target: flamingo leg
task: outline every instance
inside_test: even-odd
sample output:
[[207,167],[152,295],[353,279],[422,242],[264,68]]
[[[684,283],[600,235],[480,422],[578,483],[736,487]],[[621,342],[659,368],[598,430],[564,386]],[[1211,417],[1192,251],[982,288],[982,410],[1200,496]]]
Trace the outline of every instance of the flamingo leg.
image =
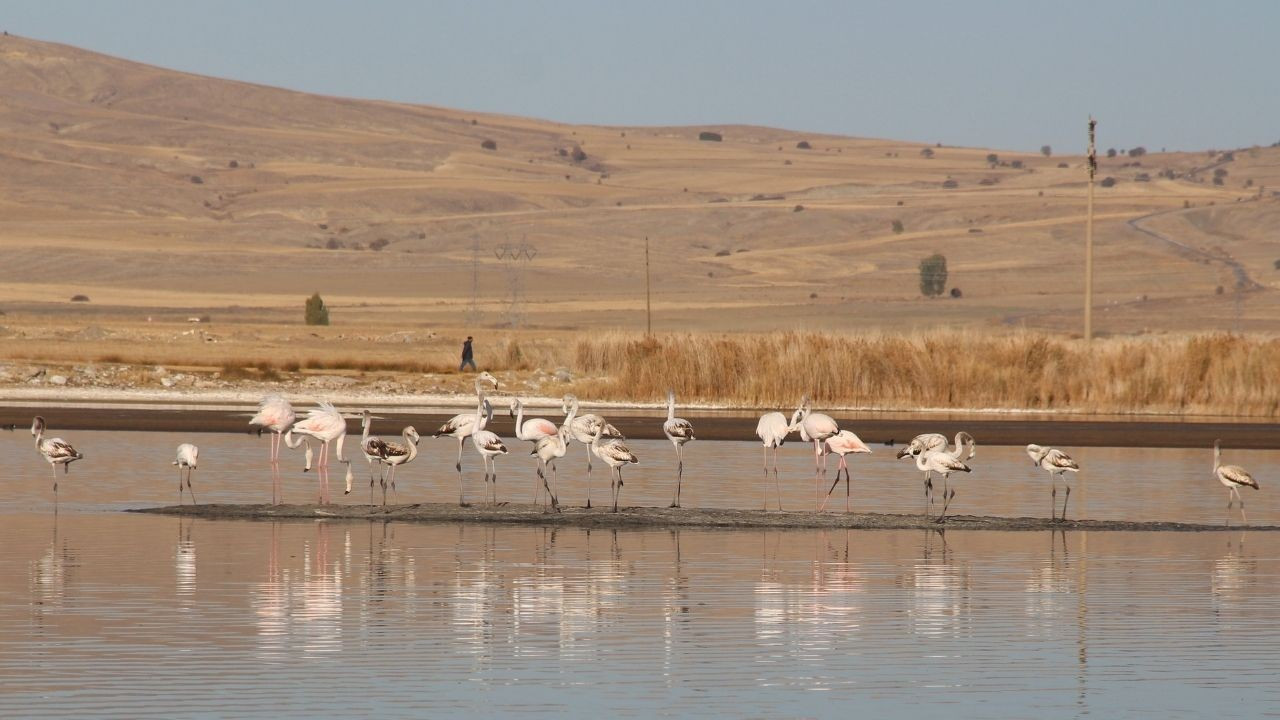
[[586,445],[587,463],[587,497],[586,508],[590,509],[592,507],[591,496],[592,460],[591,462],[592,450],[590,445]]
[[192,475],[194,468],[188,468],[187,479],[187,488],[189,493],[192,498],[193,505],[197,504],[197,502],[191,482]]
[[682,470],[683,466],[682,459],[682,446],[676,442],[675,446],[677,457],[677,481],[673,500],[669,507],[676,508],[680,507],[680,499],[682,479]]
[[461,462],[463,451],[464,438],[460,437],[458,440],[458,452],[457,459],[455,467],[460,474],[462,470]]
[[538,473],[542,481],[542,485],[544,486],[552,508],[557,512],[560,511],[557,499],[551,487],[547,481],[546,474],[543,467],[539,467]]
[[767,481],[769,477],[768,460],[768,445],[762,447],[763,453],[762,465],[765,483],[763,487],[762,498],[762,508],[767,511]]
[[851,480],[849,470],[847,465],[842,458],[842,464],[844,467],[846,491],[846,514],[851,513]]
[[818,512],[824,512],[826,504],[835,488],[839,483],[841,478],[840,475],[840,470],[838,467],[836,478],[818,509]]
[[551,489],[553,505],[559,512],[558,493],[554,488],[558,488],[558,468],[554,459],[551,463],[552,477],[552,491]]
[[183,484],[182,467],[178,465],[178,478],[179,500],[179,504],[182,505],[183,491]]
[[1064,501],[1062,516],[1061,520],[1065,523],[1067,511],[1067,506],[1069,501],[1069,497],[1071,493],[1071,487],[1066,484],[1064,476],[1064,485],[1066,490]]
[[1239,492],[1238,488],[1231,488],[1236,494],[1236,498],[1241,511],[1242,521],[1243,526],[1248,524],[1247,517],[1245,513],[1244,504],[1243,500]]
[[1057,521],[1056,491],[1056,477],[1051,471],[1050,473],[1052,490],[1051,491],[1051,501],[1052,509],[1051,516],[1053,520]]
[[490,474],[492,486],[491,487],[493,504],[497,505],[496,494],[496,485],[497,481],[496,466],[496,458],[489,458],[489,462],[492,469]]

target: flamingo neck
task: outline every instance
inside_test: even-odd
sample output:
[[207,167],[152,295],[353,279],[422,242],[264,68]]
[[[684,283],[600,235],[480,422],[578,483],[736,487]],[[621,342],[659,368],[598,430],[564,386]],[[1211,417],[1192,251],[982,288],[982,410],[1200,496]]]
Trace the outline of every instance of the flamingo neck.
[[674,394],[668,394],[668,414],[667,419],[669,421],[674,419],[674,413],[675,401]]
[[523,404],[518,398],[515,402],[516,413],[515,430],[518,439],[522,440],[526,440],[527,438],[519,436],[523,434]]
[[409,454],[405,462],[409,462],[413,460],[417,457],[418,451],[417,443],[412,440],[407,430],[401,434],[408,448]]

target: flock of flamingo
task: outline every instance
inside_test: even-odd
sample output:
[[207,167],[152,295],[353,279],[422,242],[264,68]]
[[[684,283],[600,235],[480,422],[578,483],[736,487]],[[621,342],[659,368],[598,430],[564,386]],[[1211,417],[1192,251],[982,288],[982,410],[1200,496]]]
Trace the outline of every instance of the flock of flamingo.
[[[544,490],[550,510],[561,511],[557,491],[557,461],[565,457],[572,441],[587,446],[587,493],[585,507],[591,508],[592,456],[610,467],[612,512],[616,512],[623,484],[622,467],[639,461],[617,428],[597,413],[580,413],[577,397],[567,394],[562,401],[563,420],[559,425],[545,418],[525,418],[523,404],[518,398],[510,401],[516,439],[531,443],[531,456],[537,457],[535,504]],[[846,455],[872,452],[854,432],[840,429],[833,417],[812,411],[807,396],[789,418],[781,412],[769,412],[760,418],[755,432],[762,444],[765,481],[764,506],[768,510],[769,450],[774,450],[772,467],[778,510],[782,510],[776,453],[792,433],[798,433],[802,441],[814,443],[815,503],[822,513],[842,478],[845,483],[845,511],[850,513],[851,479]],[[331,403],[323,402],[299,419],[288,399],[275,394],[264,397],[249,424],[271,433],[270,462],[277,480],[281,445],[294,449],[304,446],[304,472],[312,470],[313,452],[310,441],[319,443],[320,504],[327,504],[330,445],[334,445],[338,461],[346,465],[345,492],[350,494],[354,477],[350,460],[342,455],[348,426],[345,418]],[[498,380],[488,372],[480,372],[475,379],[476,412],[455,415],[433,432],[433,437],[451,437],[458,441],[459,506],[468,506],[461,466],[467,439],[482,459],[491,502],[498,504],[496,459],[510,452],[500,436],[486,429],[493,417],[493,407],[486,395],[486,385],[498,389]],[[898,459],[911,458],[923,476],[926,516],[932,516],[935,474],[942,477],[941,510],[934,521],[944,523],[956,490],[947,484],[951,474],[972,472],[967,462],[976,456],[976,441],[968,432],[959,432],[952,443],[941,433],[918,434],[897,455]],[[369,466],[371,494],[376,482],[380,487],[384,506],[388,486],[395,492],[395,469],[416,459],[420,437],[414,426],[404,427],[399,443],[370,435],[374,416],[367,410],[362,413],[360,448]],[[1033,444],[1025,447],[1033,465],[1049,473],[1054,521],[1065,521],[1071,489],[1065,474],[1078,472],[1081,466],[1061,449]],[[667,417],[661,428],[676,450],[676,473],[671,508],[681,507],[684,445],[695,439],[692,422],[675,416],[675,393],[667,391]],[[70,464],[85,457],[63,438],[45,438],[45,418],[36,416],[31,428],[36,448],[53,469],[53,492],[57,498],[59,464],[66,474]],[[1221,464],[1220,442],[1215,440],[1213,474],[1229,492],[1228,512],[1238,504],[1242,521],[1247,524],[1240,487],[1259,488],[1251,474],[1239,466]],[[198,465],[199,449],[191,443],[179,444],[173,464],[178,467],[180,503],[184,488],[196,503],[190,476]],[[827,478],[827,460],[832,453],[839,456],[834,481],[820,501],[822,479]],[[1059,480],[1066,489],[1060,515],[1056,506]]]

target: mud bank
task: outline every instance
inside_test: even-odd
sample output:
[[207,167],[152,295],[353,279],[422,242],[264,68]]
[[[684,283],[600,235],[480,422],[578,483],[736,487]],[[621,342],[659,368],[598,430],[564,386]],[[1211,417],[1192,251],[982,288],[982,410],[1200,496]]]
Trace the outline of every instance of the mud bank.
[[[173,506],[129,510],[133,512],[211,519],[308,520],[323,519],[416,522],[458,522],[600,528],[659,528],[902,529],[991,530],[1017,531],[1052,530],[1098,531],[1170,531],[1191,532],[1220,531],[1228,528],[1218,525],[1153,521],[1068,520],[1062,521],[1029,517],[1014,518],[961,515],[948,517],[943,524],[921,515],[793,511],[732,510],[681,508],[625,507],[614,513],[605,508],[565,508],[559,513],[541,507],[522,504],[477,505],[465,507],[449,504],[424,503],[388,506],[366,505],[278,505],[216,504]],[[1250,531],[1280,531],[1280,526],[1247,526]]]

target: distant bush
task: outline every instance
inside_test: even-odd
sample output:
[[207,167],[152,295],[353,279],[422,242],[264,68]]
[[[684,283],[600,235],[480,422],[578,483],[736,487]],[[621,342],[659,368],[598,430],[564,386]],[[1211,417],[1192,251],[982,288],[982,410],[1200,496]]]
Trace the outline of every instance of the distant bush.
[[1139,157],[1145,155],[1148,151],[1142,146],[1138,146],[1129,150],[1128,153],[1130,157]]
[[1050,157],[1052,153],[1052,149],[1050,145],[1042,145],[1040,149],[1041,154],[1046,157]]
[[335,238],[330,238],[326,243],[325,247],[331,250],[335,250],[344,248],[345,246],[343,242]]
[[978,184],[981,186],[993,186],[999,182],[999,179],[990,177],[979,180]]
[[807,150],[811,149],[811,145],[808,141],[802,140],[797,143],[795,147],[798,149],[802,149]]
[[935,254],[926,258],[919,263],[920,285],[921,292],[927,297],[934,297],[939,296],[944,292],[948,273],[946,265],[946,257],[940,254]]
[[698,138],[701,141],[708,141],[721,142],[723,139],[720,133],[709,131],[701,131]]
[[497,145],[495,140],[489,139],[483,139],[481,143],[482,149],[491,150],[497,150]]
[[1147,173],[1138,173],[1134,179],[1137,182],[1150,182],[1150,175]]
[[1223,178],[1225,177],[1230,173],[1224,168],[1216,168],[1213,174],[1215,178]]
[[902,233],[904,230],[904,225],[900,219],[893,219],[891,226],[892,230],[895,234]]
[[722,249],[724,250],[717,251],[715,254],[716,257],[723,257],[731,255],[731,251],[727,249]]
[[1108,176],[1101,181],[1100,184],[1101,187],[1108,188],[1113,187],[1116,183],[1115,178]]
[[1218,285],[1215,289],[1215,295],[1223,295],[1224,293],[1224,288],[1222,285]]
[[388,239],[380,237],[369,243],[369,249],[373,251],[380,251],[391,243]]
[[793,207],[793,212],[800,212],[804,211],[805,207],[802,204],[798,204]]
[[1015,169],[1022,169],[1024,165],[1022,160],[1013,160],[1010,164],[1011,167]]
[[1059,162],[1061,163],[1058,163],[1057,167],[1061,169],[1064,169],[1069,167],[1068,163],[1064,162]]
[[1280,259],[1278,259],[1274,261],[1274,267],[1276,270],[1280,270]]
[[953,287],[950,291],[950,296],[957,299],[962,298],[963,294],[961,290],[957,287]]
[[190,177],[190,182],[193,184],[202,184],[204,183],[203,179],[199,176],[194,175]]
[[571,155],[572,159],[575,163],[580,163],[586,160],[588,156],[579,145],[574,145]]
[[990,165],[994,166],[998,164],[999,158],[996,153],[989,153],[986,157],[986,162]]
[[1106,157],[1113,158],[1117,156],[1117,152],[1115,148],[1109,148],[1106,152]]
[[1212,181],[1214,185],[1219,186],[1224,186],[1224,178],[1221,176],[1215,176]]
[[935,154],[933,149],[926,147],[921,150],[920,153],[921,156],[927,159],[933,158]]
[[953,189],[958,187],[958,182],[953,179],[948,179],[942,183],[942,187],[948,189]]
[[329,325],[329,312],[318,292],[306,300],[305,309],[305,325]]
[[70,298],[70,302],[90,302],[90,298],[88,296],[81,294],[76,294]]
[[233,159],[229,161],[228,166],[229,168],[234,169],[238,168],[240,166],[239,165],[238,161]]

